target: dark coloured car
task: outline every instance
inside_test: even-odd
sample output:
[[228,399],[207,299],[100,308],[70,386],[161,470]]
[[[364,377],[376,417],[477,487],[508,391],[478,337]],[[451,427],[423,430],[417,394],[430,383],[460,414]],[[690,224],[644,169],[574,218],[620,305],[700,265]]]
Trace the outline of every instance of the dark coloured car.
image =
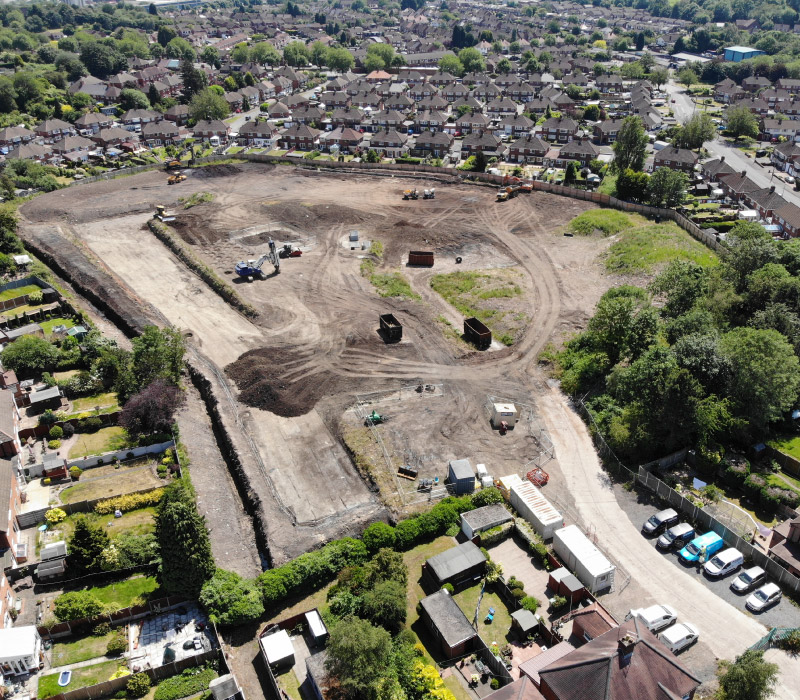
[[649,536],[654,536],[658,535],[666,529],[678,523],[678,513],[673,509],[666,509],[655,514],[649,518],[642,528],[643,533]]
[[659,549],[668,550],[681,549],[695,537],[695,531],[693,527],[687,523],[680,523],[671,527],[658,538],[656,545]]

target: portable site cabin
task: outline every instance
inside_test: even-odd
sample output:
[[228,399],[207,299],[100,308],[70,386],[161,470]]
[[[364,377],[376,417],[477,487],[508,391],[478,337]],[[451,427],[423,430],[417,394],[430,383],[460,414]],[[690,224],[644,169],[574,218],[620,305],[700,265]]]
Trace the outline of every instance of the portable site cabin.
[[474,492],[475,488],[475,474],[468,459],[450,460],[448,471],[448,480],[455,488],[456,495],[462,495]]
[[324,644],[328,637],[329,633],[325,624],[316,608],[312,609],[304,614],[307,625],[308,634],[314,646]]
[[512,505],[520,514],[536,531],[545,540],[551,539],[556,529],[563,526],[563,517],[542,494],[540,490],[529,481],[520,479],[520,483],[513,485],[510,490],[510,501]]
[[495,479],[494,484],[498,489],[506,500],[510,502],[511,496],[511,490],[513,486],[523,483],[523,479],[517,474],[512,474]]
[[553,535],[553,545],[555,553],[561,560],[593,594],[611,588],[614,581],[615,567],[597,547],[574,524],[555,531]]
[[504,505],[498,503],[482,507],[461,514],[461,527],[462,531],[467,538],[471,540],[482,532],[507,523],[512,521],[513,517]]
[[498,429],[501,427],[501,423],[504,422],[510,427],[514,427],[519,420],[519,413],[517,407],[512,403],[492,403],[491,424],[493,428]]

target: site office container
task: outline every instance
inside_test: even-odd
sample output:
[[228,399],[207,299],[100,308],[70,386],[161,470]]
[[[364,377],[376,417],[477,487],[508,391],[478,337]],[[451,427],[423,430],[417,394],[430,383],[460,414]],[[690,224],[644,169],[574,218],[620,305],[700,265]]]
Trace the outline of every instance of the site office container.
[[545,541],[552,538],[556,529],[563,527],[564,523],[562,516],[530,481],[520,481],[520,483],[512,485],[510,491],[510,502],[515,509],[535,530]]
[[595,545],[574,524],[555,531],[553,535],[553,547],[555,552],[568,569],[575,572],[578,579],[593,593],[611,588],[614,578],[615,567]]

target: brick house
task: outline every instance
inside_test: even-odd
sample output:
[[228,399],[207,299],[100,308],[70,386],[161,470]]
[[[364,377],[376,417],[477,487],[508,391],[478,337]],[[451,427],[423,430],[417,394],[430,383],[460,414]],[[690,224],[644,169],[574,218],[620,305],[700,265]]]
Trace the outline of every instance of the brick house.
[[720,185],[726,196],[736,201],[742,201],[746,194],[762,189],[755,183],[747,177],[745,170],[740,173],[726,174],[720,174],[719,179]]
[[141,133],[140,140],[145,143],[148,147],[154,147],[172,145],[182,140],[180,136],[180,131],[178,125],[168,121],[164,120],[160,122],[153,122],[143,125]]
[[266,148],[270,150],[274,148],[277,138],[277,131],[265,120],[257,120],[248,121],[240,128],[236,143],[241,146],[245,146]]
[[485,130],[489,127],[490,121],[487,116],[479,112],[474,113],[466,113],[456,120],[456,129],[463,134],[468,134]]
[[681,170],[688,173],[692,173],[698,161],[698,155],[694,152],[687,149],[668,147],[657,152],[654,157],[653,166],[654,170],[660,167],[667,167],[672,169]]
[[618,75],[604,75],[597,78],[595,82],[596,87],[602,94],[619,93],[623,91],[623,83],[622,78]]
[[569,117],[552,117],[544,122],[540,128],[540,133],[542,138],[550,142],[566,143],[572,139],[577,135],[579,128],[578,123]]
[[757,211],[762,218],[772,218],[775,212],[783,208],[788,203],[785,199],[775,192],[775,185],[745,194],[744,200],[749,207]]
[[547,143],[537,136],[531,134],[527,134],[514,141],[510,146],[508,160],[515,163],[530,163],[541,164],[544,157],[550,147]]
[[48,119],[38,124],[34,127],[34,131],[37,137],[44,139],[46,143],[52,143],[67,136],[76,134],[73,125],[59,119]]
[[800,207],[790,203],[779,209],[774,212],[773,221],[781,226],[785,234],[792,238],[800,236]]
[[223,121],[217,120],[200,120],[193,128],[192,132],[193,138],[205,141],[209,140],[213,136],[217,136],[221,142],[227,141],[231,129]]
[[395,129],[381,129],[373,134],[370,143],[370,148],[384,157],[392,158],[405,156],[409,149],[407,144],[408,138],[408,134],[403,134]]
[[494,154],[499,153],[503,150],[500,140],[490,132],[473,132],[464,137],[461,150],[464,158],[473,155],[479,151],[485,154]]
[[314,149],[319,139],[320,131],[304,124],[293,124],[280,135],[280,142],[283,149],[296,149],[306,151],[310,151]]
[[570,161],[578,161],[582,167],[586,166],[600,154],[600,149],[596,146],[587,138],[578,138],[569,142],[561,148],[558,159],[557,165],[565,165]]
[[322,149],[326,151],[330,151],[332,146],[336,146],[339,153],[353,153],[360,149],[364,139],[364,134],[349,127],[340,127],[328,132],[321,133],[319,141]]
[[180,126],[187,125],[189,118],[189,112],[188,105],[174,105],[166,110],[164,114],[165,120],[173,122]]
[[596,144],[609,144],[615,142],[620,129],[625,119],[618,118],[613,119],[607,119],[594,125],[593,132],[593,138]]
[[416,157],[425,157],[430,156],[436,158],[443,158],[449,153],[454,139],[453,136],[442,131],[435,131],[427,130],[417,135],[414,146],[411,150],[411,154]]
[[735,174],[735,170],[730,164],[725,161],[725,157],[723,156],[720,158],[707,161],[701,165],[701,173],[704,179],[713,182],[718,182],[720,177],[727,174]]

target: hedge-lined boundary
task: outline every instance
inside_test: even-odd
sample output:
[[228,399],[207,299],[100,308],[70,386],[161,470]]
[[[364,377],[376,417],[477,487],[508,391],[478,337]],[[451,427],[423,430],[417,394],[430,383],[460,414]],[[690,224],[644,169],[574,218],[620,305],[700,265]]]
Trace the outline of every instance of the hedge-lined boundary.
[[207,265],[195,256],[193,252],[181,244],[165,225],[152,218],[148,223],[151,232],[175,254],[188,268],[196,274],[219,296],[227,303],[248,317],[254,318],[259,315],[257,310],[252,306],[244,301],[232,287],[222,279]]

